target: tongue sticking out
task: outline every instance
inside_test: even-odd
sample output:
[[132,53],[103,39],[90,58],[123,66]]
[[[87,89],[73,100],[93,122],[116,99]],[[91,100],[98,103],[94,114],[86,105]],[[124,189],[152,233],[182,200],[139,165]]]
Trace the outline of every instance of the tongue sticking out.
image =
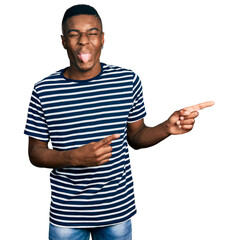
[[80,60],[84,63],[87,63],[91,58],[91,54],[80,54],[78,55]]

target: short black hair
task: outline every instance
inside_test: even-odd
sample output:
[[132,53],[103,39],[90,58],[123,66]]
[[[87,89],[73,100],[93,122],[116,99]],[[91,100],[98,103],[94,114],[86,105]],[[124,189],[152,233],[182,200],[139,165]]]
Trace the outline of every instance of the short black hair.
[[96,9],[89,5],[83,4],[78,4],[80,5],[75,5],[66,10],[66,11],[63,17],[62,24],[62,29],[65,22],[66,22],[68,18],[78,15],[92,15],[98,18],[99,21],[102,27],[102,22],[100,17]]

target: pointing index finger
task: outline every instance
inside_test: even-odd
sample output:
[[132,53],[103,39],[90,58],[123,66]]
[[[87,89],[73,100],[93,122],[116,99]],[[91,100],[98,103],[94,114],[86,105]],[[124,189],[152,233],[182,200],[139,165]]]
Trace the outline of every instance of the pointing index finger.
[[121,136],[118,134],[114,134],[112,135],[111,135],[103,139],[98,142],[98,147],[101,147],[105,145],[109,145],[111,142],[112,141],[119,138]]
[[191,112],[204,109],[205,108],[213,106],[215,103],[214,101],[206,101],[208,102],[199,103],[199,104],[184,108],[184,110],[185,110],[191,113]]

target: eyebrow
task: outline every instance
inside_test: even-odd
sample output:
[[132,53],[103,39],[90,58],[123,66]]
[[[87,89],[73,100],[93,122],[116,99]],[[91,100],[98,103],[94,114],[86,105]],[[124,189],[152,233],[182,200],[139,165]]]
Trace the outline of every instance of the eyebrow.
[[[71,29],[66,32],[69,33],[73,31],[76,32],[81,32],[79,30],[75,29]],[[93,30],[99,31],[99,29],[97,28],[92,28],[86,31],[90,32],[88,31],[95,31]]]

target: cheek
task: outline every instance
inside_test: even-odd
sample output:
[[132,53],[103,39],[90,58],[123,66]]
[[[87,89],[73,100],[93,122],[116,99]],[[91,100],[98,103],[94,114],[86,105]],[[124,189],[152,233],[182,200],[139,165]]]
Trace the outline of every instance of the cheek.
[[67,43],[66,48],[67,52],[69,57],[73,57],[75,54],[75,50],[76,48],[74,43],[70,42],[71,43]]
[[101,53],[102,45],[103,45],[101,41],[96,41],[92,43],[92,44],[94,48],[94,50],[96,54],[100,54]]
[[66,48],[68,51],[72,51],[76,48],[77,42],[78,41],[72,41],[74,40],[69,41],[69,39],[66,43]]

